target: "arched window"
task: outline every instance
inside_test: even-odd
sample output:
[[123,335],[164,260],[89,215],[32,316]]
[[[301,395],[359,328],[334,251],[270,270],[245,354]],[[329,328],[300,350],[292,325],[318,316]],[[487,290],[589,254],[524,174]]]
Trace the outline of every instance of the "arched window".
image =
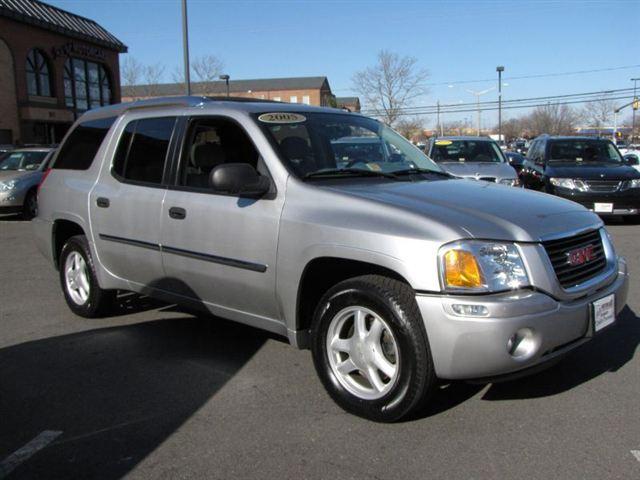
[[48,62],[45,56],[40,50],[32,49],[27,56],[26,72],[27,78],[27,89],[29,95],[42,96],[51,96],[51,76]]
[[110,104],[112,100],[112,92],[110,79],[106,68],[104,65],[76,58],[70,58],[65,62],[64,75],[65,104],[69,107],[82,111]]

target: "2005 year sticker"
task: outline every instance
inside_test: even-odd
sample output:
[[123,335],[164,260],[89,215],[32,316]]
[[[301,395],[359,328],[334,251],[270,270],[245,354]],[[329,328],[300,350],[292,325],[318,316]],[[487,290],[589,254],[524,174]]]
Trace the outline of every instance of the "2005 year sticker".
[[306,121],[306,117],[302,115],[296,113],[282,112],[277,112],[273,113],[267,113],[261,114],[258,118],[258,120],[264,123],[301,123]]

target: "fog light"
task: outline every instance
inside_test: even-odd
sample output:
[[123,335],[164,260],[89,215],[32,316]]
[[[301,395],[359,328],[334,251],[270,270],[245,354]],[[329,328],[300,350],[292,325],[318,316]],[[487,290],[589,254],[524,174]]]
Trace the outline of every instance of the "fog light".
[[538,343],[533,330],[528,328],[521,328],[507,341],[507,352],[513,357],[520,360],[527,359],[534,355],[538,347]]
[[481,305],[463,304],[452,304],[452,309],[457,315],[466,316],[470,316],[481,317],[488,316],[488,310],[485,306]]

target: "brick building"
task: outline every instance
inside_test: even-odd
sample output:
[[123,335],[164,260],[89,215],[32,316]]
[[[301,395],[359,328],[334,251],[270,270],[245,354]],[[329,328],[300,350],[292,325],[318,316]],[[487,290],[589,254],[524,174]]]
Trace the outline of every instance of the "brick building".
[[58,143],[75,118],[88,109],[120,101],[119,64],[119,53],[127,52],[127,47],[115,37],[95,22],[36,0],[0,0],[0,144],[23,143]]
[[[279,78],[243,80],[230,80],[229,85],[229,95],[236,97],[245,97],[321,106],[337,106],[335,97],[331,91],[327,77],[314,77]],[[130,101],[163,96],[182,95],[184,91],[184,84],[180,83],[165,84],[122,86],[122,101]],[[214,81],[212,82],[192,82],[191,87],[192,94],[208,96],[225,96],[227,92],[227,84],[223,81]]]
[[347,110],[350,112],[360,112],[361,110],[360,100],[359,97],[336,97],[336,107]]

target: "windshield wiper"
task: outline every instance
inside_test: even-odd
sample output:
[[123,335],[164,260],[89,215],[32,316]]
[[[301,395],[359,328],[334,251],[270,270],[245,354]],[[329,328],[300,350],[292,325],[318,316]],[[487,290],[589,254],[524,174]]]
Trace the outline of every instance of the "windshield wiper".
[[406,169],[393,171],[393,174],[397,176],[415,174],[428,174],[446,177],[449,178],[453,178],[454,176],[448,172],[432,170],[428,169],[420,168],[409,168],[411,169]]
[[331,176],[337,176],[345,174],[351,176],[361,176],[382,177],[397,180],[399,180],[395,173],[384,172],[380,171],[359,169],[357,168],[336,168],[334,169],[326,169],[308,173],[302,178],[306,179],[314,177]]

